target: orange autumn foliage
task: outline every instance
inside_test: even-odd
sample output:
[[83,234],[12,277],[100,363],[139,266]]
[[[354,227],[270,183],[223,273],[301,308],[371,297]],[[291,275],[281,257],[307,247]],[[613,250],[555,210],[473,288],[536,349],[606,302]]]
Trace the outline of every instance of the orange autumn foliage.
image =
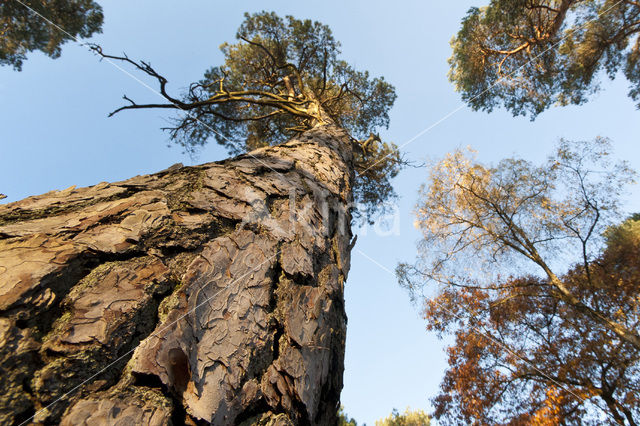
[[[433,401],[435,408],[434,417],[445,424],[508,425],[613,424],[635,425],[640,419],[640,354],[634,347],[573,308],[552,296],[553,289],[545,280],[535,277],[518,277],[499,283],[500,290],[492,291],[477,288],[445,287],[433,298],[426,300],[424,311],[428,329],[443,335],[453,333],[456,341],[448,349],[449,368],[441,385],[441,392]],[[614,318],[635,330],[640,323],[638,300],[640,293],[640,221],[631,220],[607,231],[607,247],[591,264],[589,281],[583,266],[577,266],[561,277],[566,286],[601,312]]]

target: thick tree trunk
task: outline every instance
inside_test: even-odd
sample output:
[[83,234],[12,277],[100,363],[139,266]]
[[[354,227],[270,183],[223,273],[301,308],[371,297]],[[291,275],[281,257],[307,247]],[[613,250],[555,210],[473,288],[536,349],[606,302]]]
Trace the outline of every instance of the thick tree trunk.
[[55,191],[0,207],[0,423],[125,424],[305,424],[334,424],[342,383],[346,320],[342,290],[349,268],[352,161],[348,134],[334,126],[320,126],[282,145],[266,148],[226,161],[194,167],[173,167],[160,173],[87,188]]

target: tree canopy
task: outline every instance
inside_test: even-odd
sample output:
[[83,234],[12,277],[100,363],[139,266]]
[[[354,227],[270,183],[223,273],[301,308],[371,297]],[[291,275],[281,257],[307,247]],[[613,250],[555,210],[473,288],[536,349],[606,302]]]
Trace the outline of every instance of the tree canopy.
[[599,237],[618,213],[620,197],[626,185],[633,181],[634,172],[623,162],[612,163],[609,158],[610,141],[601,138],[591,142],[561,142],[556,152],[545,165],[536,166],[525,160],[513,158],[501,161],[496,167],[485,167],[459,150],[432,166],[429,183],[423,186],[417,210],[417,225],[423,232],[421,272],[429,279],[441,284],[457,286],[472,282],[487,283],[505,274],[520,272],[519,265],[525,268],[533,266],[547,278],[553,295],[640,349],[640,337],[636,331],[599,312],[596,307],[571,292],[558,277],[558,267],[578,256],[588,275],[599,244]]
[[[430,426],[430,418],[423,410],[411,410],[408,406],[402,414],[397,409],[393,409],[391,414],[386,417],[375,421],[375,426]],[[357,423],[355,419],[351,418],[344,412],[344,409],[341,405],[338,414],[338,426],[357,426]]]
[[354,419],[349,417],[347,413],[345,412],[344,407],[340,405],[338,413],[338,426],[357,426],[357,421]]
[[471,8],[462,22],[461,29],[452,41],[453,53],[450,59],[450,78],[465,101],[474,109],[490,111],[500,104],[515,115],[529,115],[533,118],[552,105],[583,104],[599,87],[599,78],[603,72],[613,79],[621,69],[630,84],[629,96],[640,105],[640,3],[634,0],[491,0],[488,6]]
[[94,50],[103,57],[126,61],[158,80],[165,103],[139,104],[125,96],[129,104],[114,111],[145,108],[167,108],[182,111],[174,120],[174,126],[168,128],[172,139],[189,150],[204,144],[213,139],[234,155],[267,145],[281,143],[291,136],[311,128],[316,124],[332,122],[348,131],[358,144],[356,163],[356,198],[373,211],[373,205],[393,195],[389,179],[395,176],[402,161],[395,145],[381,142],[375,131],[389,125],[389,111],[396,98],[394,88],[381,77],[373,78],[365,71],[358,71],[339,58],[340,46],[327,26],[310,20],[299,20],[289,16],[284,19],[271,12],[247,14],[236,35],[237,43],[225,43],[220,47],[226,59],[222,65],[215,66],[206,71],[203,79],[190,85],[182,97],[170,95],[166,90],[167,80],[147,63],[105,54],[99,46],[94,46]]
[[[440,333],[454,333],[456,342],[448,349],[449,367],[442,382],[440,394],[433,400],[436,418],[452,423],[509,424],[638,424],[640,408],[640,351],[615,335],[587,316],[581,315],[570,305],[560,302],[553,294],[546,281],[535,276],[523,276],[495,282],[496,291],[488,291],[468,286],[446,289],[426,304],[425,313],[428,329]],[[640,320],[637,301],[640,264],[640,221],[628,220],[606,232],[607,242],[605,251],[593,261],[589,278],[583,265],[577,265],[561,278],[564,284],[583,300],[588,300],[601,312],[636,329]]]
[[[12,65],[16,70],[20,70],[29,52],[38,50],[53,58],[59,57],[61,53],[61,46],[75,37],[86,38],[97,32],[101,32],[103,20],[102,8],[92,0],[26,0],[16,1],[11,0],[0,2],[0,65]],[[45,18],[38,16],[36,12]],[[52,22],[55,26],[46,21]]]
[[[448,352],[450,366],[442,384],[442,392],[434,400],[435,416],[455,423],[506,424],[573,422],[591,418],[633,424],[640,393],[638,326],[638,280],[639,222],[631,220],[618,227],[609,227],[617,219],[621,194],[634,175],[625,163],[609,161],[609,142],[603,138],[590,142],[561,142],[546,164],[539,166],[518,158],[505,159],[494,167],[486,167],[461,150],[432,165],[429,183],[422,188],[416,223],[423,233],[419,260],[415,265],[402,264],[398,269],[400,280],[415,296],[423,297],[426,284],[436,284],[424,303],[428,329],[457,337]],[[573,265],[567,272],[561,273],[568,263]]]

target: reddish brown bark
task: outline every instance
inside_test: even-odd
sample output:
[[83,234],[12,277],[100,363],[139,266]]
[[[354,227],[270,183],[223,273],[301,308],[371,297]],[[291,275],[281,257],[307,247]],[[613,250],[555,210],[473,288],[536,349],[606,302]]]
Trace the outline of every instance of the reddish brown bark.
[[261,149],[235,159],[193,167],[173,167],[166,171],[113,184],[51,192],[0,207],[0,388],[0,424],[30,421],[38,423],[91,424],[120,421],[124,424],[216,423],[223,424],[334,424],[341,389],[346,322],[342,289],[349,269],[351,187],[354,175],[348,135],[334,126],[319,126],[282,145]]

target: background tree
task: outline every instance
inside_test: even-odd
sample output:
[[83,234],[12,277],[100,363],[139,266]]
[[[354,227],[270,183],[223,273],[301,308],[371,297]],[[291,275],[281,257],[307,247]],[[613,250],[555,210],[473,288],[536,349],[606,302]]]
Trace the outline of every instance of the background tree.
[[598,237],[618,212],[619,198],[625,185],[632,181],[633,173],[623,161],[612,165],[608,159],[609,142],[603,138],[590,142],[561,142],[555,155],[543,166],[535,166],[522,159],[505,159],[495,167],[487,168],[468,157],[459,150],[432,166],[429,183],[423,186],[417,212],[417,225],[423,230],[424,240],[422,248],[428,278],[442,284],[458,285],[471,279],[482,280],[495,278],[497,273],[513,272],[510,266],[524,265],[522,261],[529,261],[543,272],[556,297],[615,333],[621,338],[640,349],[640,338],[636,331],[605,315],[570,291],[558,277],[557,269],[563,262],[578,254],[587,274],[590,274],[592,259],[600,241]]
[[430,419],[428,415],[421,410],[411,410],[408,406],[402,414],[397,410],[395,408],[390,415],[382,419],[375,422],[376,426],[430,426]]
[[338,426],[357,426],[357,422],[354,418],[350,418],[346,412],[345,413],[344,408],[341,404],[338,413]]
[[225,58],[224,64],[210,68],[199,82],[192,83],[183,97],[174,97],[166,91],[167,80],[146,62],[136,62],[124,56],[106,55],[99,46],[93,46],[94,51],[103,57],[128,62],[158,81],[161,93],[168,102],[161,104],[139,104],[125,96],[130,104],[117,109],[111,115],[126,109],[155,108],[177,109],[186,113],[174,118],[174,126],[167,128],[172,139],[190,152],[213,139],[234,155],[261,147],[280,143],[315,126],[330,123],[345,129],[356,143],[354,168],[356,172],[355,201],[363,204],[365,216],[370,216],[385,200],[395,196],[390,182],[403,163],[396,145],[381,142],[375,130],[389,125],[388,112],[396,98],[394,88],[381,77],[372,79],[367,71],[358,71],[339,58],[340,46],[327,26],[308,20],[298,20],[290,16],[283,19],[274,13],[262,12],[253,15],[247,14],[236,35],[239,43],[220,46]]
[[[577,314],[575,310],[552,295],[546,282],[538,277],[524,276],[493,283],[497,290],[489,291],[468,286],[445,290],[426,304],[425,313],[428,328],[440,335],[454,333],[456,342],[448,349],[449,366],[441,386],[441,393],[434,399],[435,417],[451,423],[510,424],[638,424],[640,408],[640,352],[588,317]],[[640,222],[629,220],[623,224],[608,231],[607,249],[594,261],[589,280],[582,265],[577,265],[561,278],[568,288],[597,305],[599,310],[636,328],[639,320],[637,302],[640,265]]]
[[630,83],[629,96],[640,105],[640,4],[634,0],[492,0],[487,7],[471,8],[462,22],[461,29],[452,41],[453,53],[450,59],[450,78],[466,102],[474,109],[490,111],[496,106],[502,105],[515,115],[529,115],[533,118],[552,105],[582,104],[598,89],[600,74],[604,71],[612,80],[621,69]]
[[[53,58],[58,58],[61,53],[61,46],[74,37],[87,38],[101,31],[103,20],[102,8],[92,0],[24,0],[19,1],[9,0],[0,3],[0,65],[11,65],[17,70],[21,70],[24,61],[28,52],[38,50]],[[35,13],[31,9],[35,11],[47,20],[64,30],[64,32],[49,23]]]
[[[449,364],[440,395],[435,399],[436,417],[455,422],[503,423],[580,421],[592,416],[602,422],[602,407],[613,422],[635,424],[638,399],[638,295],[637,257],[638,223],[632,221],[612,230],[606,228],[616,216],[621,191],[633,175],[623,162],[614,164],[607,160],[608,141],[599,139],[591,143],[562,143],[546,165],[537,167],[521,159],[507,159],[488,169],[459,150],[432,166],[429,185],[424,187],[418,209],[418,226],[422,229],[421,258],[416,265],[399,265],[399,277],[416,297],[428,281],[438,284],[433,297],[425,303],[425,315],[430,330],[457,336],[449,352]],[[556,272],[573,259],[573,268],[563,275]],[[542,275],[534,275],[533,265]]]

